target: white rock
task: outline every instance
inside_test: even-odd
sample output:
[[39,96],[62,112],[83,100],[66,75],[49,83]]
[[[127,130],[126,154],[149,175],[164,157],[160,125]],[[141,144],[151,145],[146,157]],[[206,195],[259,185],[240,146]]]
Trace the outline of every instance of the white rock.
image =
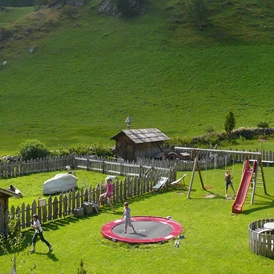
[[71,174],[66,174],[68,173],[64,174],[58,174],[56,175],[52,178],[44,182],[43,187],[43,195],[47,195],[51,194],[64,192],[69,191],[77,187],[77,182],[78,178],[75,176]]

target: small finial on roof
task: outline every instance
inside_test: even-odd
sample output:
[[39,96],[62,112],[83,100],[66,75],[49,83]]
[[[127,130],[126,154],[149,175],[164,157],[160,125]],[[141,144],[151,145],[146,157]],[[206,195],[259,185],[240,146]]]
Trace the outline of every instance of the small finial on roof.
[[129,115],[125,121],[126,124],[128,129],[130,129],[130,125],[132,121],[130,116]]

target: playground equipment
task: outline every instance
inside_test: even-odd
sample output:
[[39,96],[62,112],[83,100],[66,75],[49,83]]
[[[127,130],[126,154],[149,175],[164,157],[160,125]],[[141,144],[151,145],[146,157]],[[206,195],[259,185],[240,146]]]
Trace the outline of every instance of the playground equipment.
[[138,243],[155,243],[169,240],[177,236],[182,232],[183,228],[180,223],[177,222],[169,217],[166,218],[150,216],[136,216],[131,218],[131,222],[133,223],[136,233],[130,233],[124,234],[124,220],[119,219],[108,223],[103,226],[101,231],[103,236],[104,237],[113,241],[117,241],[137,244]]
[[[202,188],[207,189],[204,185],[198,158],[199,152],[204,151],[210,153],[235,154],[245,155],[246,159],[244,163],[241,181],[235,200],[232,206],[232,213],[241,213],[243,205],[245,201],[247,194],[251,195],[250,203],[253,204],[256,190],[259,184],[263,186],[265,195],[267,194],[262,161],[262,157],[260,152],[244,152],[228,150],[197,149],[193,148],[181,147],[175,147],[175,150],[192,151],[195,158],[194,161],[188,192],[187,198],[190,198],[190,196],[193,184],[195,173],[197,169],[199,175]],[[255,159],[249,160],[249,156],[254,156]],[[253,163],[253,168],[250,168],[250,163]],[[261,177],[258,176],[259,170],[261,173]]]

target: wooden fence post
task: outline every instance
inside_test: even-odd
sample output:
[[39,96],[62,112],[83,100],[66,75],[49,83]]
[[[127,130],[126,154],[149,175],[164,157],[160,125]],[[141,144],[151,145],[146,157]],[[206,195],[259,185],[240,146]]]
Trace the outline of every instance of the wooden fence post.
[[21,206],[21,214],[20,218],[21,222],[20,220],[21,223],[21,227],[22,229],[26,227],[25,216],[25,203],[23,202]]
[[53,216],[52,211],[53,213],[52,205],[53,207],[52,202],[52,198],[53,197],[49,196],[48,201],[48,221],[51,221]]
[[66,194],[63,199],[63,216],[67,216],[68,212],[68,198]]
[[54,220],[58,218],[58,200],[56,196],[53,201],[53,218]]
[[71,199],[72,203],[72,209],[71,207],[72,211],[72,213],[75,208],[76,208],[75,203],[75,190],[73,190],[72,193],[72,198],[71,196],[72,201]]
[[72,192],[69,192],[68,199],[68,214],[71,214],[73,212],[72,203]]
[[32,222],[31,209],[30,205],[28,204],[26,207],[26,224],[27,228],[29,226],[31,226]]
[[80,200],[81,196],[79,191],[77,191],[76,196],[76,206],[77,208],[81,207],[81,203]]
[[63,195],[62,192],[59,196],[59,208],[58,212],[59,218],[63,217]]

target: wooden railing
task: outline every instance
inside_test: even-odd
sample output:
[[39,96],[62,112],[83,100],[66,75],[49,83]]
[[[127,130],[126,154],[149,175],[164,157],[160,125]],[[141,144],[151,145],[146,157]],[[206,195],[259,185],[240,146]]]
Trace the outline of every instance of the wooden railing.
[[254,252],[258,255],[266,256],[267,257],[274,258],[274,236],[273,231],[265,231],[263,228],[265,223],[270,222],[274,222],[274,221],[273,217],[269,219],[257,220],[257,221],[250,223],[248,227],[249,235],[249,244],[250,250]]

